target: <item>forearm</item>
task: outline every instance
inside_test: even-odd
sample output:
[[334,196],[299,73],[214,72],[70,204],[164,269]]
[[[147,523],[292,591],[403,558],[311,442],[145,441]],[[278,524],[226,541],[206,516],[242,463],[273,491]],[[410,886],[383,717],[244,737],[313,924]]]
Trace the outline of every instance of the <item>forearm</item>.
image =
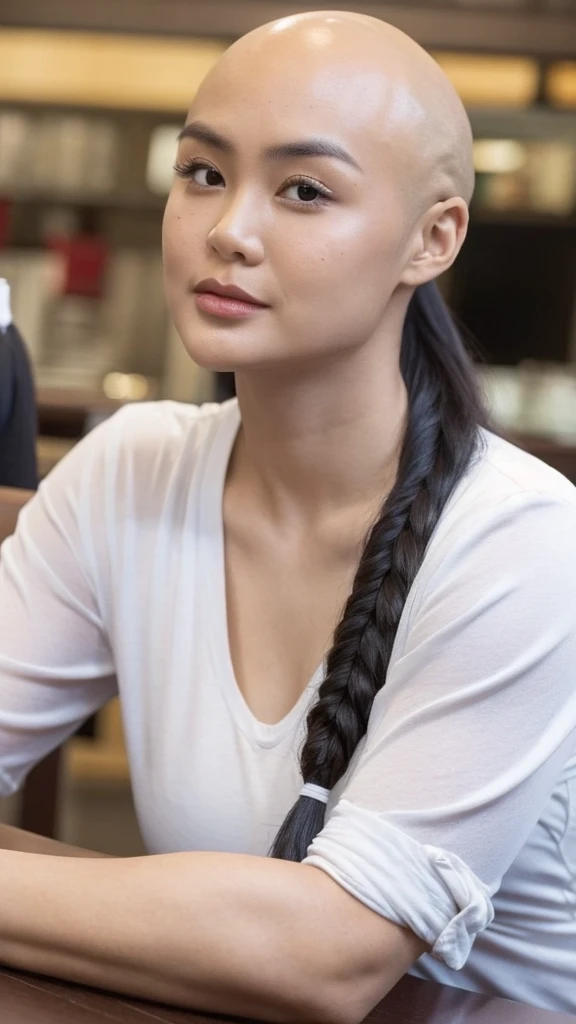
[[8,850],[65,857],[88,858],[98,858],[109,857],[108,854],[85,849],[67,844],[11,826],[3,824],[0,827],[0,850]]
[[324,987],[340,983],[318,971],[318,951],[326,948],[329,923],[323,914],[322,890],[312,878],[323,874],[308,866],[263,858],[230,854],[196,853],[91,861],[0,851],[0,961],[7,965],[140,997],[203,1011],[281,1022],[328,1020],[318,1008]]

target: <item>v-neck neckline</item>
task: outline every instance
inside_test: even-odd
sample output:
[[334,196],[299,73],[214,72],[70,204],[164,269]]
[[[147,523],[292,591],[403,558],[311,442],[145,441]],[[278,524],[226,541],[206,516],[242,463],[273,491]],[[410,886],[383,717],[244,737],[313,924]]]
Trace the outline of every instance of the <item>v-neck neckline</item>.
[[230,459],[241,421],[241,417],[237,399],[231,399],[222,404],[214,436],[208,449],[200,486],[200,537],[203,583],[206,588],[209,611],[205,624],[208,645],[216,676],[233,711],[244,732],[263,747],[270,747],[279,743],[297,724],[310,704],[312,692],[318,688],[325,672],[325,658],[319,665],[295,704],[285,716],[276,723],[265,723],[256,718],[246,701],[236,679],[230,649],[226,592],[225,542],[223,512],[224,489]]

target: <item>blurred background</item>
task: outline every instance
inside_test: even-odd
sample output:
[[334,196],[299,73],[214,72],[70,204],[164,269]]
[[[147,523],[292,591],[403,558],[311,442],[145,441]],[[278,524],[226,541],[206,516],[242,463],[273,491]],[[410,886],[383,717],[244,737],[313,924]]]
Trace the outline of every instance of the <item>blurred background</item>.
[[[478,368],[495,417],[504,432],[576,481],[576,0],[402,0],[402,4],[306,3],[230,0],[98,0],[3,0],[0,9],[0,276],[11,282],[14,319],[26,341],[33,362],[39,406],[38,462],[43,476],[82,435],[124,402],[165,398],[194,402],[222,399],[232,393],[229,375],[213,375],[192,364],[171,325],[163,298],[160,243],[162,212],[171,180],[177,135],[197,85],[221,52],[239,35],[273,18],[308,9],[355,9],[398,25],[429,50],[449,75],[468,109],[475,136],[476,189],[468,238],[455,267],[439,282],[450,305],[475,340],[481,360]],[[67,746],[58,768],[58,798],[54,829],[61,839],[117,854],[140,853],[142,848],[132,803],[118,702],[114,701],[88,722]],[[21,794],[0,805],[1,818],[21,822]]]

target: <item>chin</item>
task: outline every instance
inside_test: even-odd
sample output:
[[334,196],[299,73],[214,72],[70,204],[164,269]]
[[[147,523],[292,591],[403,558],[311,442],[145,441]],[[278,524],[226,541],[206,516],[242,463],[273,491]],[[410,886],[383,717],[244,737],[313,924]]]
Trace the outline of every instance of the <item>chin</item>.
[[192,312],[192,315],[171,316],[185,350],[193,361],[201,368],[209,371],[230,372],[260,363],[270,356],[270,343],[268,339],[264,344],[267,352],[262,351],[263,343],[255,338],[254,325],[246,321],[231,321],[223,324],[209,323]]
[[202,369],[215,372],[232,372],[250,368],[263,367],[270,362],[270,357],[266,358],[262,353],[251,350],[246,345],[240,345],[237,340],[223,339],[220,343],[212,338],[203,341],[198,332],[194,332],[193,336],[188,338],[184,334],[180,333],[181,340],[188,355]]

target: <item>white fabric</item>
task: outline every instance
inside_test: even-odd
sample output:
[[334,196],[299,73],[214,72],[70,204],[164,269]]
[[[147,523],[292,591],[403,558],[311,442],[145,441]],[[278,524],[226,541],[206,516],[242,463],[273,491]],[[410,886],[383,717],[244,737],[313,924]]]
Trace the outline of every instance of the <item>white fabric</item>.
[[[373,813],[341,799],[327,825],[309,849],[307,863],[323,868],[345,888],[373,910],[400,925],[407,925],[430,945],[433,956],[444,961],[453,969],[459,969],[466,963],[475,935],[490,924],[494,916],[489,890],[457,855],[433,846],[423,845],[386,821],[383,815],[375,823]],[[383,891],[380,881],[384,863],[387,875],[400,881],[398,888],[392,891],[388,883]],[[404,878],[411,882],[405,886],[401,884]]]
[[[307,863],[316,865],[378,914],[411,927],[432,947],[411,972],[475,991],[493,992],[550,1009],[576,1013],[576,489],[552,469],[487,432],[484,449],[448,503],[406,602],[385,683],[374,701],[367,732],[326,806],[326,825],[309,849]],[[197,407],[164,402],[128,407],[94,430],[57,466],[21,515],[17,534],[2,547],[0,562],[0,781],[2,794],[13,793],[36,762],[108,699],[120,691],[137,813],[149,851],[222,850],[265,855],[302,786],[297,760],[309,707],[322,680],[321,664],[294,708],[274,726],[256,721],[234,680],[227,635],[222,524],[222,487],[239,419],[237,402]]]
[[10,326],[12,319],[10,296],[10,288],[8,283],[5,278],[0,278],[0,330],[4,332],[8,326]]

